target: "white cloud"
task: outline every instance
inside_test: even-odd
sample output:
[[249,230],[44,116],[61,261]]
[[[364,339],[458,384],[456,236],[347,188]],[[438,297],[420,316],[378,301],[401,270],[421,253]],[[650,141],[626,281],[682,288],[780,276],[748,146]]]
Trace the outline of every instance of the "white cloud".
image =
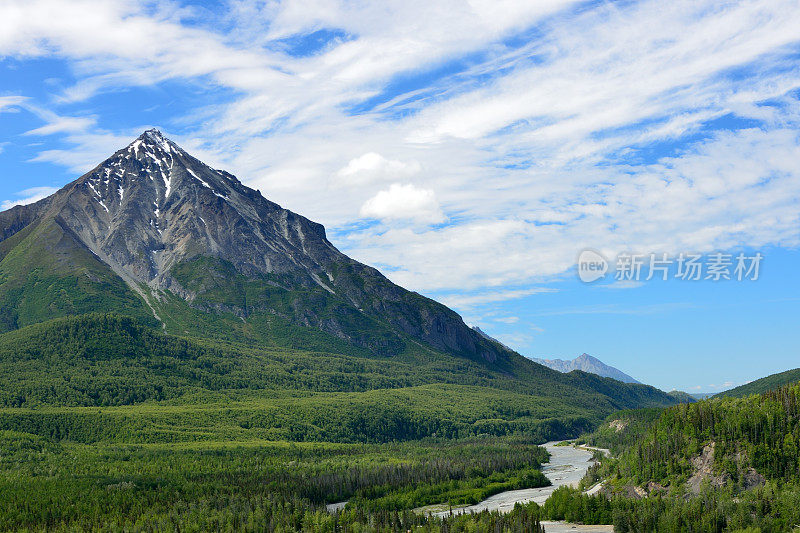
[[617,290],[621,290],[634,289],[645,285],[645,281],[622,280],[618,280],[608,284],[596,285],[599,287],[604,289]]
[[[439,300],[451,307],[461,310],[469,310],[477,306],[488,303],[496,303],[525,297],[530,295],[556,292],[556,289],[541,287],[534,287],[532,288],[498,290],[468,294],[453,294],[440,297]],[[504,319],[502,318],[495,319],[499,321],[510,323],[518,321],[518,317],[508,317]]]
[[26,98],[19,96],[0,96],[0,112],[7,111],[11,111],[18,106],[22,104],[26,101]]
[[[181,25],[181,17],[187,14],[172,10],[170,4],[158,5],[111,0],[99,3],[88,0],[74,0],[67,2],[56,0],[10,0],[3,4],[3,16],[0,20],[0,54],[21,57],[60,56],[74,60],[83,80],[63,95],[68,101],[84,99],[102,89],[148,84],[175,77],[188,77],[221,74],[230,70],[260,68],[270,71],[270,59],[264,55],[228,47],[215,34]],[[270,81],[281,77],[275,74]]]
[[51,149],[40,152],[31,160],[38,162],[50,162],[64,166],[79,175],[88,171],[111,155],[117,150],[125,146],[141,133],[142,129],[131,130],[125,134],[115,134],[101,130],[97,131],[73,132],[67,135],[66,139],[70,142],[80,145],[82,150],[71,150]]
[[349,161],[347,165],[339,170],[336,174],[336,185],[360,186],[376,182],[406,178],[413,176],[421,171],[420,165],[417,161],[405,162],[397,160],[390,160],[375,152],[369,152]]
[[607,304],[568,308],[564,309],[555,309],[537,313],[538,316],[588,315],[600,314],[603,315],[634,315],[657,314],[667,312],[677,311],[697,307],[695,304],[680,302],[668,302],[648,305],[626,306],[622,306],[615,304]]
[[[722,391],[730,389],[736,386],[736,383],[732,381],[726,381],[720,384],[709,384],[704,388],[715,390],[722,390]],[[695,390],[700,390],[704,387],[698,386],[694,387]]]
[[[467,289],[534,282],[564,273],[573,266],[577,252],[588,247],[599,249],[609,258],[623,251],[676,253],[689,250],[704,252],[746,245],[761,247],[776,244],[796,247],[800,242],[800,171],[791,164],[800,158],[800,135],[793,129],[753,129],[719,134],[677,156],[638,166],[594,168],[588,164],[547,174],[546,186],[534,179],[507,192],[497,190],[460,202],[461,207],[477,202],[471,212],[484,218],[426,231],[391,230],[381,233],[363,232],[353,253],[368,262],[402,267],[390,275],[395,280],[423,290],[454,288]],[[513,211],[516,217],[492,220],[485,204],[497,214]]]
[[530,347],[531,344],[534,339],[531,335],[519,332],[513,333],[504,333],[493,335],[491,336],[505,345],[519,352],[521,352]]
[[359,213],[363,217],[385,220],[411,220],[422,223],[440,223],[446,221],[433,190],[418,188],[412,184],[403,185],[395,182],[386,190],[382,190],[363,204]]
[[[192,19],[191,11],[111,0],[99,6],[88,0],[7,1],[7,16],[0,20],[0,55],[65,57],[81,81],[60,96],[67,101],[90,98],[95,92],[174,79],[229,89],[235,95],[184,120],[197,124],[195,141],[186,146],[219,167],[226,167],[275,201],[326,224],[348,252],[369,263],[392,266],[391,278],[415,290],[489,291],[543,281],[565,274],[581,247],[594,247],[611,257],[623,250],[666,252],[800,244],[799,102],[800,68],[794,57],[798,50],[800,13],[793,0],[725,2],[701,1],[603,3],[573,7],[573,2],[456,2],[260,2],[236,0],[221,21]],[[90,130],[84,116],[69,124],[42,117],[47,124],[36,133],[66,132],[73,149],[43,151],[38,158],[82,170],[91,167],[139,132]],[[321,29],[334,29],[346,36],[305,57],[290,57],[275,40]],[[636,153],[664,140],[681,148],[656,162]],[[390,81],[411,74],[408,93],[382,94]],[[350,230],[358,215],[381,220],[365,230]],[[707,122],[729,119],[731,131],[712,131]],[[413,77],[443,66],[450,74]],[[238,27],[230,35],[212,28],[231,23]],[[445,221],[447,225],[425,228],[419,224]],[[361,105],[368,110],[354,114],[347,110]],[[746,128],[738,118],[757,122]]]
[[0,203],[0,210],[6,210],[18,205],[27,205],[43,199],[55,193],[58,189],[53,187],[36,187],[24,190],[17,193],[18,198],[14,200],[6,200]]
[[[590,141],[592,135],[647,120],[668,120],[675,117],[684,122],[683,128],[716,112],[725,114],[727,101],[739,92],[728,92],[739,83],[718,76],[727,69],[755,61],[761,56],[798,42],[797,26],[800,22],[800,14],[795,12],[786,17],[794,2],[741,2],[718,7],[702,2],[670,2],[647,1],[631,4],[626,10],[610,4],[585,12],[571,23],[552,28],[552,33],[531,52],[542,60],[530,68],[520,69],[484,87],[425,109],[419,118],[420,126],[409,138],[419,142],[439,142],[448,137],[478,139],[513,124],[526,122],[513,133],[519,140],[516,145],[565,145],[561,151],[564,157],[586,156],[606,143]],[[769,72],[770,83],[762,87],[752,78],[741,80],[767,95],[776,89],[781,93],[799,85],[797,68],[781,73]],[[625,141],[630,141],[630,132],[624,132]],[[681,128],[673,126],[669,130],[680,133]],[[767,69],[774,67],[775,62],[767,62]]]
[[59,133],[72,133],[85,131],[96,124],[96,119],[88,117],[64,117],[52,116],[48,117],[48,123],[43,126],[27,131],[24,135],[36,135],[40,136],[51,135]]

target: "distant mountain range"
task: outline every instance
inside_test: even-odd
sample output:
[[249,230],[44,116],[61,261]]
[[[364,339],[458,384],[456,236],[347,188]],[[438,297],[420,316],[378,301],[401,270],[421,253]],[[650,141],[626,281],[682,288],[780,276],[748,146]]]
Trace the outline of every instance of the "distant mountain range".
[[[568,373],[574,370],[578,370],[589,373],[595,374],[602,377],[608,377],[624,383],[640,384],[640,382],[620,370],[606,364],[594,357],[585,353],[572,360],[552,359],[544,359],[529,357],[529,359],[537,363],[562,373]],[[493,337],[489,335],[477,326],[473,326],[472,329],[484,338],[500,345],[512,351],[512,349]]]
[[712,397],[718,394],[719,393],[711,392],[701,392],[699,393],[691,393],[692,397],[698,400],[704,400]]
[[572,360],[531,358],[533,361],[563,373],[567,373],[575,370],[579,370],[590,373],[596,374],[603,377],[608,377],[626,383],[641,383],[620,370],[606,364],[594,357],[585,353]]

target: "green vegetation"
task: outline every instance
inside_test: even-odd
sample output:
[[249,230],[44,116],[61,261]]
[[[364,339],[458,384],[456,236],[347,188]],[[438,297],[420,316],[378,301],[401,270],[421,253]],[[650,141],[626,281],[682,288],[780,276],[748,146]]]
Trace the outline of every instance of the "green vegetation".
[[[346,303],[347,289],[378,296],[380,290],[362,285],[384,280],[351,273],[352,265],[336,265],[336,279],[352,279],[339,296],[297,280],[271,276],[244,276],[224,261],[202,258],[178,264],[171,273],[192,296],[188,301],[172,293],[153,294],[144,284],[135,291],[54,219],[45,219],[0,242],[0,531],[409,531],[540,531],[538,505],[520,506],[504,517],[493,513],[435,519],[412,513],[413,508],[433,504],[468,505],[505,490],[537,487],[550,483],[539,471],[548,454],[536,444],[589,432],[611,412],[632,407],[672,405],[675,399],[651,387],[625,384],[579,371],[563,375],[515,355],[489,362],[477,352],[461,353],[427,345],[424,316],[443,312],[440,305],[414,293],[402,293],[395,301],[374,296],[364,303],[381,312],[363,313]],[[331,514],[324,505],[349,500],[346,509]],[[449,309],[443,321],[458,319]]]
[[[383,358],[360,354],[335,354],[168,335],[133,318],[110,314],[92,314],[58,319],[0,334],[0,530],[241,530],[337,530],[388,531],[407,524],[431,531],[454,531],[488,527],[503,531],[538,527],[538,511],[523,507],[504,517],[492,513],[441,520],[416,516],[408,510],[430,504],[464,505],[477,502],[497,492],[547,484],[538,467],[547,454],[534,443],[569,437],[592,428],[603,414],[597,405],[614,405],[610,398],[588,390],[567,401],[529,392],[542,384],[488,371],[485,366],[453,356]],[[331,516],[323,504],[351,500],[347,510]],[[570,385],[555,383],[556,390],[573,391]]]
[[[276,442],[263,441],[136,445],[111,443],[82,444],[56,441],[17,432],[1,431],[0,436],[0,531],[26,528],[54,530],[147,530],[153,528],[196,531],[232,530],[295,530],[334,531],[334,525],[386,522],[385,530],[391,530],[391,521],[424,525],[437,532],[441,522],[400,512],[430,502],[472,502],[506,486],[531,487],[546,483],[534,468],[548,457],[544,450],[523,439],[440,441],[380,445]],[[337,516],[325,512],[324,504],[353,498],[347,510]],[[513,525],[513,518],[503,519]]]
[[761,475],[769,479],[779,479],[786,482],[800,482],[798,443],[800,439],[800,386],[794,385],[761,395],[738,399],[716,399],[690,404],[685,404],[665,410],[644,436],[623,452],[613,466],[613,475],[637,483],[653,481],[666,485],[677,486],[685,482],[695,471],[691,460],[702,453],[704,447],[713,444],[714,473],[723,476],[741,489],[749,468],[753,468]]
[[584,494],[579,490],[564,485],[555,490],[542,507],[541,517],[550,520],[563,520],[574,523],[593,524],[612,524],[612,504],[610,500],[604,497],[591,497]]
[[[407,488],[395,489],[387,485],[367,488],[361,491],[351,501],[352,505],[373,511],[394,509],[401,510],[446,502],[450,505],[456,506],[476,504],[493,495],[506,491],[546,486],[551,483],[538,469],[539,465],[535,465],[510,472],[495,472],[480,478],[461,480],[448,480],[420,483],[411,489]],[[431,476],[429,472],[422,472],[423,477]]]
[[693,403],[699,400],[690,394],[683,391],[674,390],[667,393],[672,397],[679,403]]
[[735,531],[790,531],[800,523],[800,384],[794,384],[760,395],[741,398],[719,398],[657,410],[644,410],[615,413],[596,431],[580,440],[616,450],[618,457],[604,460],[600,467],[591,470],[583,485],[603,478],[607,483],[604,494],[589,497],[574,489],[559,489],[543,508],[542,518],[560,518],[588,523],[613,523],[616,531],[695,531],[712,532]]
[[800,368],[774,374],[757,380],[744,385],[720,393],[715,397],[744,397],[756,394],[762,394],[766,392],[776,390],[786,385],[800,381]]
[[313,393],[278,391],[255,397],[246,395],[197,395],[168,402],[99,408],[93,407],[52,407],[0,409],[0,428],[85,443],[107,441],[123,443],[186,442],[215,440],[286,439],[297,441],[384,442],[421,439],[427,437],[460,438],[485,435],[523,435],[543,441],[553,436],[574,433],[591,425],[582,417],[568,418],[553,410],[550,417],[543,417],[552,407],[543,402],[541,411],[531,404],[535,399],[512,393],[460,386],[427,385],[414,388],[358,393]]
[[431,385],[474,386],[486,389],[469,393],[485,404],[487,411],[506,421],[524,417],[573,419],[582,418],[595,423],[617,406],[651,402],[658,404],[664,399],[644,387],[631,389],[612,380],[576,375],[564,384],[546,369],[532,363],[532,372],[518,377],[490,371],[483,365],[453,356],[381,358],[325,352],[315,352],[166,335],[127,317],[114,315],[87,315],[60,319],[0,335],[0,404],[9,407],[130,405],[146,401],[160,401],[203,392],[237,396],[248,391],[259,396],[266,391],[290,390],[318,392],[364,392]]
[[662,415],[663,409],[653,408],[643,409],[618,411],[608,416],[604,421],[595,431],[588,435],[582,435],[575,443],[589,445],[610,450],[612,455],[618,455],[624,450],[636,443],[652,426]]
[[737,532],[750,533],[793,531],[800,522],[800,485],[767,483],[767,485],[745,492],[734,497],[729,490],[706,489],[698,495],[688,499],[658,495],[640,499],[618,496],[608,497],[604,495],[588,496],[576,489],[562,487],[556,490],[537,515],[544,520],[564,520],[587,524],[613,524],[616,533],[689,531],[707,533]]
[[96,312],[119,312],[136,318],[146,324],[156,326],[153,315],[142,299],[131,290],[110,268],[103,264],[56,222],[51,220],[31,226],[0,243],[0,333],[61,317]]

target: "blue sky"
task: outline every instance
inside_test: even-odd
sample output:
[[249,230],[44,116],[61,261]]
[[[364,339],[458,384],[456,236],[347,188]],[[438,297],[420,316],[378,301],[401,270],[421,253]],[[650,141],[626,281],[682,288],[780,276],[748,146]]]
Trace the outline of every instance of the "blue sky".
[[[156,127],[216,168],[224,168],[284,206],[325,224],[334,243],[352,256],[380,268],[396,282],[448,303],[472,323],[529,356],[571,358],[586,352],[660,388],[710,392],[799,365],[796,319],[800,305],[800,164],[800,9],[796,1],[682,2],[483,1],[403,2],[282,1],[164,2],[9,0],[0,7],[0,203],[4,208],[44,196],[76,178],[149,127]],[[579,282],[574,259],[587,247],[613,258],[620,253],[763,253],[764,261],[757,281],[650,281],[639,283]]]

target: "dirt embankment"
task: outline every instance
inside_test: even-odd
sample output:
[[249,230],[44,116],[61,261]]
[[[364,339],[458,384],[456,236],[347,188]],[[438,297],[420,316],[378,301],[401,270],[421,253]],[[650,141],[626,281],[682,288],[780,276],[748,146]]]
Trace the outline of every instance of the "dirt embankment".
[[[700,455],[691,460],[694,468],[694,473],[687,482],[687,489],[692,494],[699,494],[706,481],[713,488],[720,488],[732,482],[731,474],[724,472],[714,472],[716,443],[713,441],[704,447]],[[739,477],[741,481],[741,488],[746,490],[765,484],[765,478],[751,467],[742,466],[746,458],[743,453],[737,453],[734,458],[739,467]]]
[[609,427],[613,429],[618,433],[622,431],[628,426],[628,422],[627,421],[619,420],[614,420],[608,423]]

